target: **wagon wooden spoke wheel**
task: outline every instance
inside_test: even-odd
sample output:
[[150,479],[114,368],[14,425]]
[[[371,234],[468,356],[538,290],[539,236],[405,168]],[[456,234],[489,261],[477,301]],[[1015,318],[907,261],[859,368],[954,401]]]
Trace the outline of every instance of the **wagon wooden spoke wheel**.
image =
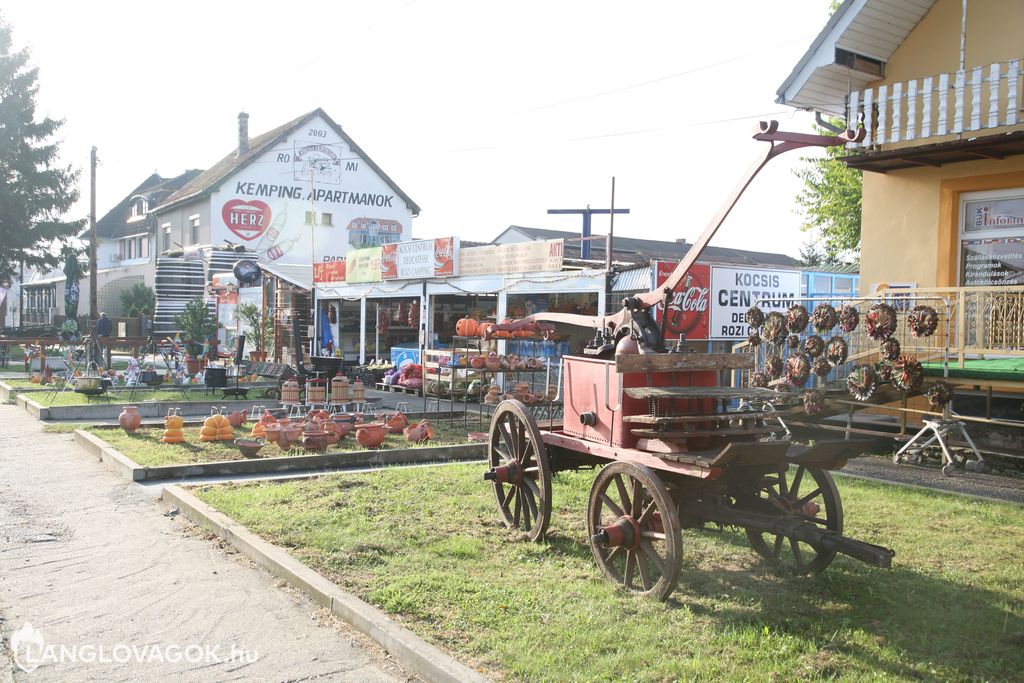
[[489,436],[489,470],[483,477],[492,482],[500,519],[508,528],[522,530],[533,542],[542,540],[551,519],[551,473],[545,446],[535,420],[522,403],[516,400],[506,400],[499,405],[492,418]]
[[588,535],[595,560],[609,579],[630,591],[664,600],[669,596],[677,584],[682,558],[682,539],[678,511],[666,487],[651,468],[624,461],[617,461],[603,468],[597,476],[591,490],[588,508]]
[[[785,465],[778,473],[764,477],[756,494],[759,510],[775,514],[789,514],[839,534],[843,532],[843,512],[840,496],[830,473],[821,469],[799,465],[792,471]],[[832,561],[837,553],[818,549],[810,544],[791,537],[747,529],[746,533],[754,550],[763,557],[802,575],[817,573],[824,570]]]

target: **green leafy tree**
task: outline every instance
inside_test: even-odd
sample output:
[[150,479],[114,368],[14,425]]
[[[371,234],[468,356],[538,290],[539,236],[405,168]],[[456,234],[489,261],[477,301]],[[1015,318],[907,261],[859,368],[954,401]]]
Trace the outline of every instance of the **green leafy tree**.
[[273,317],[269,315],[264,315],[260,308],[252,303],[241,303],[238,308],[239,319],[245,328],[248,336],[247,341],[252,341],[258,353],[264,351],[269,353],[273,351],[275,327]]
[[120,301],[128,316],[151,315],[155,312],[156,299],[154,290],[143,283],[137,283],[120,293]]
[[182,331],[188,340],[188,350],[191,356],[197,357],[201,354],[203,345],[206,340],[215,337],[217,330],[217,322],[210,313],[205,301],[199,296],[187,302],[182,313],[175,317],[175,323]]
[[[850,151],[843,147],[828,147],[821,157],[802,157],[803,166],[793,171],[803,182],[803,188],[795,199],[803,219],[802,230],[812,233],[811,248],[824,264],[859,261],[861,231],[862,171],[850,168],[838,158],[850,155]],[[844,127],[842,122],[835,121],[837,126]],[[828,131],[818,129],[822,134]]]
[[50,118],[36,119],[37,68],[31,67],[27,50],[12,51],[13,39],[9,25],[0,18],[0,279],[14,277],[22,263],[28,267],[51,268],[63,261],[57,245],[80,233],[85,221],[61,221],[62,217],[78,199],[77,183],[79,174],[69,166],[59,166],[59,144],[52,138],[64,122]]

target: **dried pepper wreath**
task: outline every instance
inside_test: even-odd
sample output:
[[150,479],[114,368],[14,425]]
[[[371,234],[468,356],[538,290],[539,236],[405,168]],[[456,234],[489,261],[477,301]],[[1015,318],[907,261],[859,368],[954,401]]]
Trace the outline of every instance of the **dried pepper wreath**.
[[901,347],[899,341],[891,336],[890,338],[883,340],[880,345],[879,352],[883,359],[895,361],[900,355]]
[[836,325],[838,321],[837,313],[834,307],[827,303],[823,303],[814,308],[811,320],[812,324],[815,330],[821,333],[826,333],[831,331]]
[[813,358],[821,356],[825,349],[825,342],[819,335],[812,335],[805,340],[804,345],[804,351]]
[[944,381],[940,380],[933,383],[924,394],[934,408],[941,408],[953,400],[953,386]]
[[838,320],[840,329],[846,333],[853,332],[857,327],[859,323],[859,314],[856,308],[851,305],[844,305],[839,312]]
[[753,306],[746,311],[745,320],[748,325],[755,328],[761,327],[765,321],[765,315],[759,307]]
[[896,310],[887,304],[880,303],[871,307],[865,318],[865,323],[868,334],[871,338],[877,341],[881,341],[887,339],[895,332],[897,324]]
[[803,402],[804,410],[807,415],[816,415],[821,413],[824,407],[824,396],[821,391],[809,390],[803,393]]
[[766,356],[763,370],[767,375],[773,379],[777,379],[781,377],[784,369],[784,364],[782,358],[775,354]]
[[806,358],[801,355],[797,355],[788,357],[786,365],[786,373],[788,382],[796,387],[802,386],[807,382],[810,372],[810,366]]
[[874,369],[868,365],[859,365],[851,371],[847,378],[847,387],[850,394],[856,399],[862,401],[868,400],[874,392],[878,382],[878,378]]
[[910,392],[917,391],[921,387],[924,377],[924,372],[921,363],[913,356],[903,355],[893,363],[892,383],[903,391]]
[[786,318],[780,313],[772,311],[765,318],[761,335],[763,340],[768,343],[777,344],[781,342],[786,332]]
[[928,337],[934,334],[938,326],[938,315],[934,308],[926,305],[919,305],[914,307],[908,316],[907,323],[909,329],[912,335],[917,338]]
[[793,304],[788,310],[786,318],[788,329],[792,332],[798,334],[802,332],[806,329],[809,319],[806,307],[800,304]]
[[846,341],[843,337],[837,336],[832,336],[829,341],[826,348],[826,356],[829,362],[834,366],[838,366],[846,362],[848,354],[848,346]]

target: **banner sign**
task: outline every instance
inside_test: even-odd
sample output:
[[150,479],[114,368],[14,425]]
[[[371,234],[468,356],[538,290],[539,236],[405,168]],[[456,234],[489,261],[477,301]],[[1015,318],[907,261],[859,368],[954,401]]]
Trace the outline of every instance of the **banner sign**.
[[381,271],[383,280],[420,278],[451,277],[459,275],[458,261],[459,249],[459,238],[455,237],[440,238],[387,244],[381,246]]
[[760,299],[775,299],[758,304],[765,313],[776,311],[784,313],[801,294],[801,274],[797,271],[791,271],[725,267],[713,266],[711,278],[711,322],[710,337],[714,339],[746,339],[750,330],[745,321],[746,311]]
[[564,251],[564,242],[561,238],[556,240],[521,242],[499,245],[492,245],[468,248],[460,250],[459,261],[460,274],[464,276],[475,275],[489,275],[505,273],[561,271]]
[[346,267],[346,260],[340,260],[313,264],[313,283],[337,282],[341,282],[345,281]]
[[381,281],[381,247],[370,247],[361,249],[350,249],[346,257],[345,268],[345,281],[349,283],[368,283]]
[[[665,338],[669,343],[683,334],[687,340],[704,340],[709,338],[709,331],[711,314],[709,309],[711,280],[710,266],[703,264],[693,264],[680,283],[676,286],[668,303],[668,314]],[[655,287],[661,288],[675,269],[678,263],[657,261],[655,268]],[[656,315],[660,325],[663,320],[663,304],[656,306]]]

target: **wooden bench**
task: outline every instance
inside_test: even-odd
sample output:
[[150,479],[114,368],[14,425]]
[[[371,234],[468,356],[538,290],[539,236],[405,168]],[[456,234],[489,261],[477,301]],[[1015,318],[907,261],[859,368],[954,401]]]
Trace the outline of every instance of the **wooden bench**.
[[754,369],[754,354],[744,353],[661,353],[659,354],[620,354],[615,356],[616,370],[622,373],[640,373],[702,371],[749,369]]

